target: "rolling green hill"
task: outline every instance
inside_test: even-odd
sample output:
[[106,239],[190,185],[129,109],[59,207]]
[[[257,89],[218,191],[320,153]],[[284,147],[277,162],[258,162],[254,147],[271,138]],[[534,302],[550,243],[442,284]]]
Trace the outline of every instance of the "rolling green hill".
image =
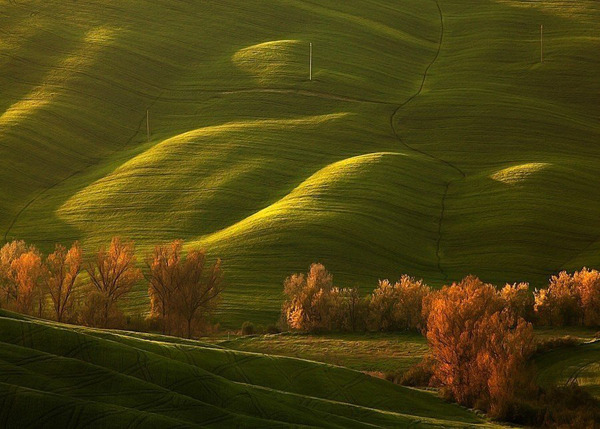
[[561,348],[550,352],[545,353],[536,358],[536,363],[539,382],[543,385],[566,385],[570,383],[575,383],[587,390],[596,397],[600,399],[600,342],[594,341],[574,347]]
[[[277,318],[283,278],[319,260],[331,270],[340,284],[373,287],[377,279],[409,273],[437,286],[472,272],[492,282],[528,280],[539,287],[553,271],[600,263],[600,193],[598,163],[600,152],[600,6],[597,1],[440,0],[368,1],[298,0],[196,1],[138,0],[108,1],[0,0],[0,229],[5,239],[22,238],[47,250],[56,242],[82,241],[87,250],[117,234],[135,239],[142,253],[155,243],[180,237],[223,258],[229,284],[222,321],[236,327],[244,319],[269,323]],[[142,284],[128,305],[133,312],[147,305]],[[314,80],[308,81],[308,43],[314,44]],[[544,24],[544,62],[540,64],[539,25]],[[151,139],[146,138],[146,110],[150,115]]]
[[7,428],[50,427],[72,428],[87,427],[185,428],[200,427],[289,427],[292,423],[302,427],[358,428],[363,427],[489,427],[493,426],[463,408],[445,402],[430,393],[402,387],[344,368],[304,360],[241,352],[195,342],[159,336],[78,328],[26,318],[0,311],[0,426]]

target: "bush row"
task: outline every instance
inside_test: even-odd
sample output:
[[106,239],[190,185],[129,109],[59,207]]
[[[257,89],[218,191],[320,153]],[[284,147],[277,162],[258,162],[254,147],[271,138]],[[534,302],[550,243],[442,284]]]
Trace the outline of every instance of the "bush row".
[[[438,292],[432,289],[421,280],[404,275],[395,283],[382,279],[373,292],[362,297],[358,288],[343,288],[334,285],[332,276],[322,264],[312,264],[307,273],[294,274],[284,281],[285,300],[282,309],[282,321],[289,329],[310,332],[371,330],[381,331],[424,330],[428,315],[430,302]],[[516,316],[540,326],[600,326],[600,272],[584,268],[571,274],[564,272],[550,278],[548,289],[532,290],[528,283],[507,284],[496,292],[501,303]],[[468,276],[462,281],[482,283],[476,277]]]

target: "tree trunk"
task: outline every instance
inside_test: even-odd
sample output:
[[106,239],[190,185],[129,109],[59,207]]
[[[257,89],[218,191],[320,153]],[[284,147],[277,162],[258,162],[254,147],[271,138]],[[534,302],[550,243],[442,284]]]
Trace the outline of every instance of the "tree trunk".
[[190,339],[191,339],[191,319],[190,317],[187,321],[187,338]]
[[103,322],[103,326],[104,328],[108,327],[109,309],[109,304],[108,300],[105,304]]

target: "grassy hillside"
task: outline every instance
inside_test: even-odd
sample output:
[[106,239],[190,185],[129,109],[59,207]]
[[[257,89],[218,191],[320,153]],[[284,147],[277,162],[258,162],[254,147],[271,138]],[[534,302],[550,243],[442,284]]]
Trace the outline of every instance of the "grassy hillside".
[[[599,5],[595,2],[493,0],[485,3],[463,0],[349,1],[319,0],[176,2],[162,0],[65,2],[56,0],[0,0],[0,159],[0,230],[6,239],[23,238],[48,250],[52,243],[80,239],[88,250],[117,233],[135,239],[143,252],[153,243],[178,238],[207,247],[211,255],[223,257],[229,283],[222,320],[233,327],[246,319],[268,323],[278,316],[282,278],[317,261],[323,262],[342,284],[372,287],[378,278],[410,273],[436,286],[473,271],[493,282],[528,280],[540,286],[552,271],[584,265],[600,265],[600,189],[597,171],[600,147]],[[142,284],[128,305],[133,311],[146,303]],[[539,64],[539,24],[545,27],[545,61]],[[308,43],[314,44],[314,80],[308,81]],[[146,138],[146,109],[150,113],[151,139]]]
[[195,342],[164,337],[70,327],[0,312],[0,426],[8,428],[38,427],[42,424],[51,427],[108,427],[116,424],[120,427],[288,427],[292,423],[305,427],[436,427],[492,427],[475,415],[460,407],[443,402],[432,394],[402,387],[347,369],[303,360],[240,352]]
[[536,364],[538,371],[538,378],[541,384],[547,385],[576,383],[587,390],[600,400],[600,341],[593,341],[579,346],[559,349],[543,354],[536,359]]

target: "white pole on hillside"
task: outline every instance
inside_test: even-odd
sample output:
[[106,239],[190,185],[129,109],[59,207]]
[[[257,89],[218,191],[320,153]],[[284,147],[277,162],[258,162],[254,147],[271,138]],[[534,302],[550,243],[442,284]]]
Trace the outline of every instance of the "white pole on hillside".
[[309,80],[312,81],[312,67],[313,47],[312,43],[310,43],[309,48]]
[[150,141],[150,131],[149,114],[149,109],[147,109],[147,118],[146,116],[147,122],[147,139],[149,143]]
[[540,62],[543,62],[543,24],[541,24],[540,27]]

